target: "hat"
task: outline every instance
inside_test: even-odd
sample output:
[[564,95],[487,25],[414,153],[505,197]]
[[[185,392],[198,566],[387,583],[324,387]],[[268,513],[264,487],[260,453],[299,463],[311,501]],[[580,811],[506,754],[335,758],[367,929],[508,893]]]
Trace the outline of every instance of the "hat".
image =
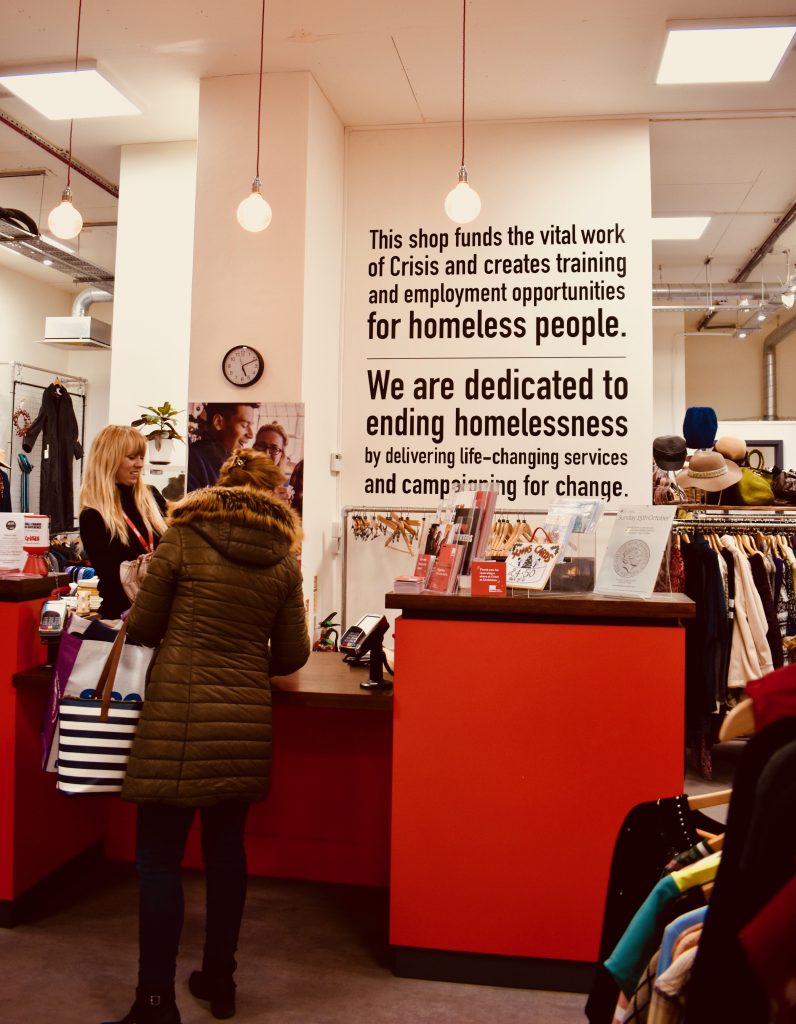
[[726,459],[718,452],[711,450],[705,450],[694,453],[691,457],[687,468],[677,475],[677,483],[682,488],[695,488],[712,492],[722,490],[736,483],[741,479],[742,473],[741,468],[734,463]]
[[683,432],[688,448],[693,449],[711,448],[715,441],[717,425],[717,416],[715,410],[709,407],[689,407],[686,412],[683,424]]
[[716,440],[713,448],[727,459],[740,464],[745,459],[747,452],[746,442],[739,438],[728,436],[724,436]]
[[0,448],[0,466],[6,469],[10,469],[10,465],[9,465],[6,451],[4,448]]
[[655,438],[653,442],[653,457],[656,464],[660,469],[667,471],[681,469],[685,463],[687,448],[685,439],[679,436],[668,435]]

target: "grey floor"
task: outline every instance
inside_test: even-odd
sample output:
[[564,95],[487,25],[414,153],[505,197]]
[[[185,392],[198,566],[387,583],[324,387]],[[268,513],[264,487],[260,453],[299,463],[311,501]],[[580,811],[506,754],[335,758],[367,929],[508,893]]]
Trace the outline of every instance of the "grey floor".
[[[399,979],[392,974],[388,961],[386,896],[384,891],[253,878],[241,940],[237,1023],[285,1024],[402,1024],[407,1021],[447,1024],[581,1024],[585,995]],[[123,1017],[132,1000],[136,966],[136,882],[130,865],[104,863],[93,880],[80,874],[46,912],[10,930],[0,929],[0,1024],[94,1024]],[[188,872],[185,879],[186,917],[178,979],[178,998],[184,1024],[213,1024],[205,1004],[197,1003],[187,991],[186,978],[201,960],[203,892],[201,875]],[[709,783],[691,771],[686,774],[685,792],[694,793],[729,787],[739,751],[738,744],[723,744],[714,748],[714,777]],[[710,811],[721,820],[726,807]]]
[[[281,881],[252,879],[239,952],[237,1023],[266,1022],[270,1024],[395,1024],[412,1021],[439,1024],[533,1024],[567,1024],[583,1021],[584,995],[408,980],[394,977],[388,965],[386,938],[387,907],[384,891]],[[136,963],[136,885],[130,866],[104,865],[92,886],[86,878],[76,878],[71,893],[46,915],[0,933],[0,1023],[5,1024],[94,1024],[123,1017],[132,1000]],[[187,991],[186,978],[201,958],[203,882],[197,873],[185,874],[186,916],[178,978],[178,999],[184,1024],[213,1024],[205,1004],[197,1003]]]

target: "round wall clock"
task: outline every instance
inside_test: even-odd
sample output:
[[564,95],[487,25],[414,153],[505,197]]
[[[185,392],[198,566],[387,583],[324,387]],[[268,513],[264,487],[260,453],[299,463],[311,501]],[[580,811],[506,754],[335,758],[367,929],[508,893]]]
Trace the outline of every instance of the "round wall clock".
[[222,371],[226,379],[232,384],[239,387],[248,387],[256,383],[262,377],[264,370],[264,359],[258,350],[246,345],[239,345],[230,349],[222,359]]

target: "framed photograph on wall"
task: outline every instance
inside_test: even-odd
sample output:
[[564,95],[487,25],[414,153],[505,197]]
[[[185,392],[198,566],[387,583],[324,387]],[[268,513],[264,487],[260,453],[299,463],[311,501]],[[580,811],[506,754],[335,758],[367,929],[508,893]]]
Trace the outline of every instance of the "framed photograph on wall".
[[763,464],[764,468],[771,469],[775,466],[780,469],[784,468],[784,446],[782,440],[766,440],[746,440],[747,452],[753,449],[760,451],[763,456]]

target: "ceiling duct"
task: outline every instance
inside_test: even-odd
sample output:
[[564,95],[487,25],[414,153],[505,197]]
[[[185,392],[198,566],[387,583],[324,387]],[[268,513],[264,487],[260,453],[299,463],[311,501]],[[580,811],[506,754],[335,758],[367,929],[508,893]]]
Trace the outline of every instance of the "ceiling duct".
[[69,249],[44,238],[35,231],[28,230],[23,225],[28,223],[35,228],[35,224],[25,216],[23,221],[19,211],[0,210],[0,245],[56,271],[67,275],[77,284],[101,284],[104,289],[112,290],[114,274],[82,258]]
[[784,323],[768,336],[764,344],[765,406],[763,420],[777,420],[777,408],[776,404],[777,392],[776,359],[775,352],[776,347],[796,330],[796,316]]
[[111,341],[111,325],[86,314],[88,307],[97,302],[107,302],[113,299],[112,293],[100,288],[90,287],[78,294],[74,300],[71,315],[67,317],[45,317],[45,337],[41,343],[53,345],[62,348],[91,348],[110,349]]

